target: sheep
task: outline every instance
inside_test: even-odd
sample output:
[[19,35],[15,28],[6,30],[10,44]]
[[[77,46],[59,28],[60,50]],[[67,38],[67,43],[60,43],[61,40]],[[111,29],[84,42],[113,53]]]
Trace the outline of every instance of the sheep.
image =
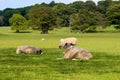
[[72,37],[69,38],[61,39],[60,40],[59,48],[63,48],[66,43],[69,43],[73,45],[76,45],[77,39],[78,38]]
[[74,46],[70,45],[72,44],[66,43],[64,47],[65,49],[66,47],[66,50],[63,54],[63,59],[67,59],[78,60],[88,60],[92,58],[92,55],[88,50]]
[[42,54],[42,50],[33,46],[19,46],[16,50],[16,54],[22,54],[20,53],[27,54]]

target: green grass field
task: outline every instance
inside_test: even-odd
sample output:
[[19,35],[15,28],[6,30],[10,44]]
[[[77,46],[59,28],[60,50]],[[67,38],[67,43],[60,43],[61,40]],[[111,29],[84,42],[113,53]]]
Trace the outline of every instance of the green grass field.
[[[112,29],[114,31],[110,32],[111,31],[107,32],[109,30],[104,31],[101,33],[84,33],[86,34],[69,33],[69,32],[68,28],[58,29],[53,30],[55,31],[50,31],[49,34],[41,35],[39,31],[33,31],[30,33],[14,33],[14,31],[11,31],[10,28],[6,27],[0,27],[0,80],[120,80],[120,32],[118,32]],[[59,44],[59,40],[62,38],[66,38],[67,37],[74,37],[78,38],[78,41],[77,46],[87,49],[92,53],[93,57],[91,60],[87,61],[79,61],[65,60],[61,59],[62,57],[62,52],[65,50],[61,50],[58,48]],[[17,54],[15,53],[17,46],[21,46],[19,45],[32,45],[40,48],[44,51],[42,55],[33,55]],[[40,39],[44,38],[45,40],[43,41]]]

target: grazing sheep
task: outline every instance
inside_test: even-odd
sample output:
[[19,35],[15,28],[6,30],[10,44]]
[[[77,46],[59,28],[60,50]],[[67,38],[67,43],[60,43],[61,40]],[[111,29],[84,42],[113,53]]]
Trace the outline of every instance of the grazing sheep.
[[92,58],[92,57],[91,53],[86,50],[82,48],[79,48],[75,46],[73,46],[70,44],[65,44],[64,48],[66,48],[66,50],[63,55],[64,60],[65,59],[69,59],[76,60],[76,59],[81,60],[88,60]]
[[70,37],[72,38],[68,38],[62,39],[60,41],[59,48],[63,48],[66,43],[69,43],[73,45],[76,45],[77,39],[78,38]]
[[20,53],[27,54],[42,54],[42,50],[33,46],[19,46],[16,50],[16,54],[22,54]]

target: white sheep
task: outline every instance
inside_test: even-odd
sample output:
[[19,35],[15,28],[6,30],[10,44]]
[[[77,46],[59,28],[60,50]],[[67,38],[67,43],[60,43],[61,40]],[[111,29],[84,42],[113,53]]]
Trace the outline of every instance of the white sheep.
[[68,59],[77,60],[75,59],[82,60],[88,60],[92,58],[92,55],[88,50],[74,46],[71,45],[71,44],[67,44],[64,46],[66,49],[66,50],[63,55],[63,59]]
[[72,37],[68,38],[60,39],[60,41],[59,48],[63,48],[66,43],[69,43],[73,45],[76,45],[77,39],[78,38]]
[[42,54],[42,50],[33,46],[19,46],[16,50],[16,54],[22,54],[20,53],[27,54]]

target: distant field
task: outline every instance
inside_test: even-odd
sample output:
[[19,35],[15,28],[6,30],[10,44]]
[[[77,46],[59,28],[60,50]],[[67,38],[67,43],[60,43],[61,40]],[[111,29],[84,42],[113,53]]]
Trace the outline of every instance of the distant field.
[[[45,34],[45,35],[39,33],[41,32],[37,31],[32,31],[29,33],[14,33],[14,31],[11,31],[9,27],[0,27],[0,80],[120,80],[120,32],[117,31],[111,28],[106,29],[101,32],[103,33],[87,33],[83,34],[71,33],[69,32],[68,28],[55,29],[54,31],[50,31],[49,34]],[[77,46],[82,47],[89,50],[93,55],[93,59],[92,59],[88,61],[75,61],[59,59],[62,58],[62,52],[65,50],[61,50],[58,48],[59,44],[59,40],[62,38],[66,38],[67,37],[74,37],[78,38],[78,42]],[[27,55],[21,54],[23,55],[17,55],[15,52],[16,48],[21,45],[32,45],[41,48],[43,51],[43,55]],[[44,38],[45,40],[43,41],[40,39]]]

